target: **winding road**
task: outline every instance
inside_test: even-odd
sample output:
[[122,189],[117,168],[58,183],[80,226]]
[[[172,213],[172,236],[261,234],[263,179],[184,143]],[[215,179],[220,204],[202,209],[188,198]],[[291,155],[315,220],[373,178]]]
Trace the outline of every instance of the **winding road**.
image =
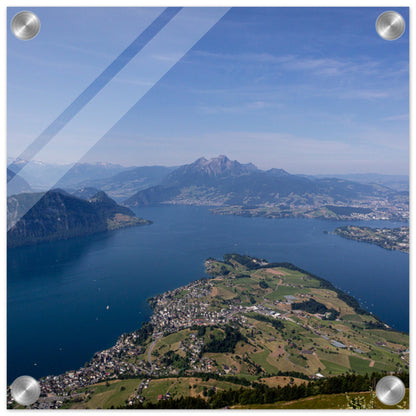
[[148,361],[151,366],[150,373],[150,375],[152,375],[154,370],[153,363],[151,359],[151,354],[155,344],[159,339],[160,338],[156,338],[151,344],[149,348],[148,355]]

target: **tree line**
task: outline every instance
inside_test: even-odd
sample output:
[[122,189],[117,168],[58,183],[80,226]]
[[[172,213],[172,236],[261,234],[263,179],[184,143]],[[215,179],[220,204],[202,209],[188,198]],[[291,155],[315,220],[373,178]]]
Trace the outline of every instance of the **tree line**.
[[246,315],[258,321],[262,321],[264,322],[271,323],[273,327],[277,330],[281,330],[284,329],[284,325],[280,320],[264,315],[256,313],[250,313]]
[[309,313],[314,314],[323,314],[330,313],[330,320],[334,320],[338,317],[340,313],[334,309],[329,309],[323,304],[311,298],[310,300],[302,302],[296,303],[292,303],[292,310],[302,310]]
[[[283,387],[268,387],[267,385],[259,383],[253,383],[251,388],[242,387],[238,389],[231,389],[220,391],[217,390],[211,397],[206,400],[202,398],[181,397],[176,399],[171,399],[154,403],[137,403],[123,408],[172,409],[199,409],[208,408],[213,409],[239,405],[269,404],[281,401],[289,401],[322,394],[333,394],[368,391],[375,388],[376,382],[387,374],[383,373],[374,373],[364,375],[350,374],[342,375],[313,381],[299,385],[287,385]],[[401,379],[407,388],[409,387],[409,373],[398,373],[394,374]]]
[[208,352],[213,353],[226,353],[228,352],[233,353],[235,349],[236,344],[240,341],[246,340],[245,338],[238,329],[233,327],[227,324],[223,329],[225,334],[222,338],[217,338],[212,334],[210,334],[210,339],[206,342],[204,347],[202,353]]

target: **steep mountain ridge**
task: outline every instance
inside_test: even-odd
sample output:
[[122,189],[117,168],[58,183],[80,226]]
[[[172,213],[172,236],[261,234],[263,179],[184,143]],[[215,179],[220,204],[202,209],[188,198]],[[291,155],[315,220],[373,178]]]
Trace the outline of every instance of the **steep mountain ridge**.
[[[81,199],[71,195],[60,189],[54,189],[43,194],[23,193],[8,198],[8,224],[14,224],[7,234],[8,248],[48,241],[66,239],[130,226],[150,224],[151,222],[138,217],[128,208],[119,205],[101,191],[88,200]],[[28,207],[32,207],[25,215],[16,222],[16,220]]]
[[128,206],[136,206],[166,203],[178,203],[196,205],[253,205],[286,203],[289,199],[292,203],[315,205],[320,199],[320,203],[345,203],[349,201],[369,197],[389,197],[394,195],[395,191],[383,186],[366,184],[335,178],[313,178],[291,174],[281,169],[260,170],[252,164],[241,164],[237,161],[232,161],[225,156],[221,156],[209,160],[201,158],[190,164],[180,167],[172,172],[158,185],[138,192],[123,203]]
[[167,176],[166,180],[162,182],[162,185],[168,186],[177,185],[183,186],[189,184],[209,185],[215,183],[220,179],[232,177],[237,177],[250,174],[250,173],[260,171],[254,164],[241,164],[237,161],[232,161],[222,154],[216,158],[208,160],[203,157],[190,164],[179,167]]

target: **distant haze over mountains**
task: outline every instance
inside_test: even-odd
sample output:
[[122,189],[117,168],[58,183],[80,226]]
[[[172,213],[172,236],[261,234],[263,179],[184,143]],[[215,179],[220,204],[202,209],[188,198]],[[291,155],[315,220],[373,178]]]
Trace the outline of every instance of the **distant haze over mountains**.
[[[26,182],[26,187],[19,180],[19,186],[16,186],[7,193],[10,195],[31,190],[38,191],[46,191],[51,188],[60,188],[70,190],[75,190],[87,187],[93,187],[104,191],[110,196],[116,200],[121,201],[132,195],[139,190],[158,184],[165,176],[177,167],[152,166],[136,167],[127,167],[115,164],[107,163],[77,163],[71,168],[67,165],[50,164],[38,161],[31,161],[23,170],[19,172],[19,177]],[[9,165],[8,170],[8,179],[14,172],[12,170],[18,168],[19,163],[14,163]],[[54,178],[61,178],[59,182],[55,183]],[[14,162],[9,158],[9,163]]]
[[8,183],[11,179],[15,178],[15,180],[8,186],[7,193],[8,197],[10,195],[18,194],[24,192],[31,192],[32,190],[29,184],[22,178],[9,169],[7,169],[7,179]]
[[190,164],[180,167],[172,172],[161,181],[159,185],[140,191],[125,201],[126,206],[137,206],[164,203],[175,203],[205,205],[246,205],[275,204],[288,197],[293,201],[296,196],[301,204],[314,204],[317,197],[324,198],[329,202],[344,202],[367,197],[387,197],[396,191],[381,185],[366,184],[335,178],[317,178],[300,175],[293,175],[281,169],[260,170],[252,164],[241,164],[237,161],[232,161],[225,156],[221,156],[209,160],[201,158]]
[[[31,161],[26,165],[24,169],[19,172],[19,176],[28,182],[34,190],[47,190],[51,187],[58,187],[63,188],[77,184],[82,181],[89,180],[93,180],[110,177],[120,172],[129,168],[120,165],[108,163],[77,163],[71,169],[71,165],[52,164],[39,161]],[[9,164],[8,169],[14,172],[18,171],[21,165],[25,165],[27,161],[16,161],[9,159],[8,162]],[[55,183],[54,178],[61,178],[58,183]]]
[[144,166],[146,167],[129,168],[122,171],[113,176],[99,179],[85,180],[70,186],[75,188],[84,187],[92,187],[103,190],[116,200],[120,202],[124,200],[138,191],[158,184],[171,172],[177,168],[173,167],[153,166]]
[[[275,168],[265,171],[258,169],[253,163],[243,164],[229,159],[223,155],[209,160],[202,157],[193,163],[177,167],[155,166],[127,167],[110,163],[77,163],[65,174],[70,165],[51,164],[38,161],[31,161],[18,175],[24,182],[18,180],[18,185],[13,189],[8,190],[8,195],[32,190],[37,191],[45,191],[50,188],[52,178],[63,176],[57,184],[53,183],[52,187],[74,190],[86,187],[91,187],[105,191],[110,196],[120,202],[130,197],[139,191],[162,183],[170,173],[177,171],[169,180],[174,181],[176,175],[183,184],[187,175],[189,183],[203,177],[219,178],[225,175],[230,175],[235,177],[250,173],[256,173],[267,172],[272,175],[290,175],[290,174],[282,169]],[[310,178],[337,178],[367,184],[376,184],[389,187],[399,191],[409,191],[409,177],[405,175],[388,175],[373,173],[366,174],[301,175],[291,175]],[[8,179],[18,163],[10,164],[14,161],[9,158]]]
[[[104,164],[79,164],[69,171],[59,183],[66,184],[65,189],[54,189],[48,192],[39,200],[39,193],[32,193],[31,184],[8,169],[8,179],[13,178],[13,187],[8,187],[8,205],[8,222],[17,224],[8,232],[9,246],[65,238],[134,225],[147,223],[135,217],[128,207],[165,204],[201,205],[224,208],[216,213],[229,213],[237,215],[263,215],[269,217],[301,216],[340,219],[355,212],[368,218],[398,218],[405,219],[408,212],[408,195],[406,191],[397,191],[382,184],[389,181],[395,183],[406,178],[391,177],[384,175],[359,176],[357,181],[340,178],[317,177],[291,174],[282,169],[261,170],[251,163],[243,164],[221,155],[209,160],[202,157],[192,163],[178,167],[151,166],[147,167],[125,168],[118,165]],[[58,168],[35,162],[30,166],[36,178]],[[103,189],[116,197],[125,207],[119,205],[105,193]],[[366,179],[370,180],[377,183],[365,183]]]
[[323,177],[330,177],[339,178],[362,183],[372,183],[387,186],[398,191],[409,191],[409,175],[390,175],[374,173],[360,173],[358,174],[343,174],[321,175],[313,175],[318,178]]

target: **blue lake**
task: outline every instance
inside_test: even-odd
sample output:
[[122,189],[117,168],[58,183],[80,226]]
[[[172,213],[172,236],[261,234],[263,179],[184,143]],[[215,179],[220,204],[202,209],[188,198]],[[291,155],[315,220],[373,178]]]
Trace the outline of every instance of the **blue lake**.
[[[126,229],[87,237],[8,250],[8,383],[23,374],[39,377],[78,368],[91,358],[94,352],[112,346],[121,333],[137,329],[152,313],[146,303],[148,297],[185,284],[204,276],[204,260],[208,257],[221,258],[223,254],[232,252],[253,255],[277,262],[290,262],[327,280],[357,298],[361,304],[395,328],[407,332],[409,328],[409,254],[393,251],[388,251],[376,246],[344,239],[333,234],[324,234],[324,230],[331,231],[338,226],[355,222],[337,222],[303,219],[269,219],[211,215],[207,209],[198,207],[168,206],[136,209],[137,215],[154,221],[153,225]],[[404,224],[373,220],[363,225],[394,227]]]

